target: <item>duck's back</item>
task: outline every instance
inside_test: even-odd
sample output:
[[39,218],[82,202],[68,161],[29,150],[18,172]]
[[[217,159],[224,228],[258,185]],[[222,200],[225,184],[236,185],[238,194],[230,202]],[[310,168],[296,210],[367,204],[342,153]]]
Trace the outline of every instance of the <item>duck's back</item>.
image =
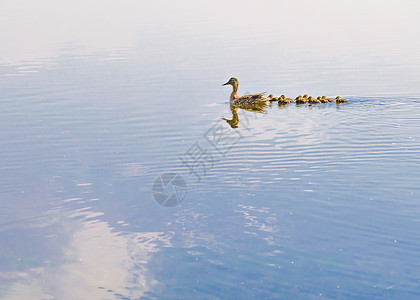
[[245,95],[233,100],[234,103],[241,104],[250,104],[257,103],[266,102],[268,99],[264,97],[263,96],[264,93],[259,93],[257,94]]

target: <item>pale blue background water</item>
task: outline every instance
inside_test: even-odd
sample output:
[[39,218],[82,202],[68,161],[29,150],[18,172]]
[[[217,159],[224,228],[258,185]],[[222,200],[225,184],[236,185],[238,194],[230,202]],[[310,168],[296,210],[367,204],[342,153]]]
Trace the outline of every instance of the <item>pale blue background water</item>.
[[[419,5],[413,2],[374,1],[277,3],[207,2],[90,2],[45,2],[43,7],[25,0],[1,5],[0,36],[3,41],[0,53],[0,299],[184,299],[247,299],[251,298],[316,299],[412,299],[420,297],[419,181],[420,127],[420,44],[417,34]],[[233,75],[240,80],[240,93],[261,91],[293,97],[299,94],[345,96],[350,102],[341,105],[295,106],[269,106],[262,115],[239,110],[239,127],[233,131],[221,118],[232,118],[228,103],[229,87],[220,86]],[[176,172],[185,179],[189,192],[181,205],[171,208],[162,207],[152,198],[152,184],[162,172]],[[179,161],[196,142],[216,160],[199,181]],[[222,125],[226,133],[243,137],[223,156],[205,140],[205,133],[216,124]]]

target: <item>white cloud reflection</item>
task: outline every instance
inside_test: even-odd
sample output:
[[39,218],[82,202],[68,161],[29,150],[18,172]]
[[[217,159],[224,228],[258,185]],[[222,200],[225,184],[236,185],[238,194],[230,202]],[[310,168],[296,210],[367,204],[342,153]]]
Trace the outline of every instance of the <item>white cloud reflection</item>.
[[158,251],[163,247],[171,247],[171,240],[173,233],[154,232],[128,233],[123,235],[115,230],[104,221],[92,220],[83,223],[80,228],[72,234],[70,243],[63,253],[66,263],[56,266],[41,267],[25,272],[10,272],[2,275],[3,279],[11,279],[16,282],[9,290],[5,296],[8,300],[20,299],[112,299],[119,295],[132,299],[141,297],[153,284],[158,283],[149,275],[146,265],[154,253]]

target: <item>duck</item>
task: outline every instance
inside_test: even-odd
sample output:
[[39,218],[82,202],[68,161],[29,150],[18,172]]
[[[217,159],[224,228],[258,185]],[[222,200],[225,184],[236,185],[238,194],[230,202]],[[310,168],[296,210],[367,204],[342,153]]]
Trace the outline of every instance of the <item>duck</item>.
[[230,101],[231,103],[239,105],[244,104],[251,104],[264,103],[270,99],[263,97],[264,93],[260,93],[256,94],[246,95],[239,97],[237,93],[239,85],[239,82],[237,78],[232,77],[232,78],[228,79],[230,80],[221,86],[230,85],[232,85],[233,89],[231,94],[230,97]]
[[324,96],[321,97],[321,100],[325,101],[326,100],[328,102],[333,102],[333,99],[331,98],[326,98],[325,94]]
[[294,101],[292,100],[294,99],[288,98],[286,98],[285,95],[281,95],[278,100],[278,104],[288,104]]
[[335,99],[337,104],[338,103],[343,103],[348,102],[346,99],[340,98],[340,96],[337,96]]
[[318,96],[316,99],[320,101],[320,103],[328,103],[329,101],[324,97],[326,96]]
[[316,99],[311,96],[310,95],[307,99],[308,101],[308,103],[312,104],[316,104],[321,103],[320,101]]
[[297,96],[295,100],[296,104],[303,104],[307,103],[308,99],[307,101],[307,98],[303,98],[303,97],[299,95],[300,96]]
[[271,101],[277,101],[280,99],[276,97],[275,97],[271,94],[269,95],[268,96],[268,100]]

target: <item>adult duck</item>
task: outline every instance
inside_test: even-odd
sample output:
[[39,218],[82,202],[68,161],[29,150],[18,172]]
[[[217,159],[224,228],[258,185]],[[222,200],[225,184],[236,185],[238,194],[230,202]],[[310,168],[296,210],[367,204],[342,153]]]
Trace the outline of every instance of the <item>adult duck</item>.
[[239,97],[237,93],[239,85],[239,83],[238,79],[232,77],[232,78],[228,79],[230,80],[221,86],[230,85],[232,85],[233,89],[231,94],[230,97],[230,101],[231,103],[239,105],[244,104],[253,104],[264,103],[269,100],[262,95],[265,93],[260,93],[256,94],[246,95]]

